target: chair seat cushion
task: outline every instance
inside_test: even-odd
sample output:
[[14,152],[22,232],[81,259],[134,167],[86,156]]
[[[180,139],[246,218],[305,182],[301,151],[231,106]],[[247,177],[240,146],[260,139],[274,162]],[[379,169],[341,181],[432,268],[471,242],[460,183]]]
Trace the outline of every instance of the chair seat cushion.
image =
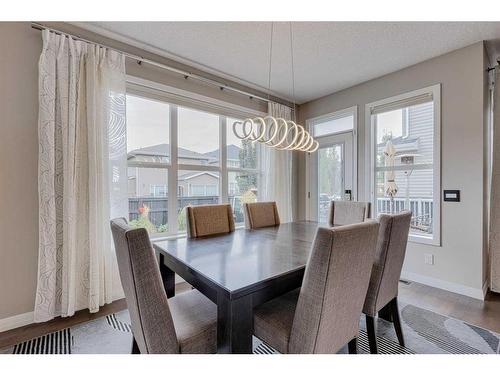
[[217,306],[197,290],[191,290],[177,295],[169,300],[169,304],[179,344],[181,354],[191,353],[190,354],[217,353]]
[[296,306],[300,291],[300,287],[290,292],[261,305],[254,310],[254,335],[281,353],[288,353],[288,344],[292,327]]

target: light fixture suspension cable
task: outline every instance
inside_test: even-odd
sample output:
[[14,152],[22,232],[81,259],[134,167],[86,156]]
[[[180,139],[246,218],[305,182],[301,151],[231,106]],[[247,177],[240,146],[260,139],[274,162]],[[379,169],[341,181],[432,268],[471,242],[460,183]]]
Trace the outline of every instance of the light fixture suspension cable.
[[270,44],[269,64],[268,81],[268,100],[269,98],[269,93],[271,90],[271,80],[272,64],[272,60],[273,44],[274,24],[274,22],[271,22]]
[[296,116],[296,102],[295,91],[295,87],[294,76],[295,78],[294,71],[294,65],[293,44],[293,37],[292,22],[289,22],[290,45],[291,62],[291,66],[292,86],[292,91],[293,107],[293,111],[294,121],[297,121]]

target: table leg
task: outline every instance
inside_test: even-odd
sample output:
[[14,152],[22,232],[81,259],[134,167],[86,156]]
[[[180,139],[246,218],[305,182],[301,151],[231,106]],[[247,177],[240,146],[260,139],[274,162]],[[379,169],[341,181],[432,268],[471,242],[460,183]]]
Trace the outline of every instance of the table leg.
[[168,298],[175,297],[175,273],[169,268],[165,265],[164,260],[164,256],[160,253],[158,253],[158,261],[160,272],[167,297]]
[[253,308],[251,295],[245,296],[234,300],[230,300],[222,294],[218,294],[217,299],[217,306],[218,310],[217,319],[217,341],[218,353],[228,353],[251,354],[252,350],[253,318]]

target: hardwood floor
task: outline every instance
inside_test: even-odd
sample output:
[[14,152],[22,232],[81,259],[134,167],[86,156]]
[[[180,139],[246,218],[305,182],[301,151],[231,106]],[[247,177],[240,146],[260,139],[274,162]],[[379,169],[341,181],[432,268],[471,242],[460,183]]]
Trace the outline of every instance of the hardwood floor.
[[[438,289],[414,282],[408,284],[400,283],[399,300],[404,302],[433,311],[437,313],[459,319],[474,325],[500,333],[500,294],[489,293],[485,301],[483,301]],[[91,314],[85,310],[77,312],[73,317],[65,318],[57,318],[49,322],[29,325],[0,333],[0,349],[11,346],[24,341],[79,324],[111,314],[126,309],[126,301],[122,299],[105,306],[97,313]],[[187,283],[176,284],[176,293],[180,293],[191,288]]]
[[473,298],[435,288],[414,282],[412,282],[408,285],[400,282],[399,293],[399,300],[430,310],[443,315],[452,317],[483,328],[500,333],[500,294],[489,292],[485,301],[478,300]]

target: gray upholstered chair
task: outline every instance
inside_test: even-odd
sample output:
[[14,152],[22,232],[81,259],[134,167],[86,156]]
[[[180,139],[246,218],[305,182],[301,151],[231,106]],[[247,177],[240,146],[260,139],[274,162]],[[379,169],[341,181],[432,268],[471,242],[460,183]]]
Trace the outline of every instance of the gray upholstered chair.
[[215,205],[188,206],[186,208],[186,216],[187,234],[189,238],[194,238],[207,236],[217,234],[229,233],[234,231],[235,229],[234,219],[231,206],[228,204],[219,204]]
[[397,300],[398,292],[398,285],[405,255],[410,225],[411,216],[411,212],[407,211],[393,215],[388,215],[382,214],[379,218],[380,227],[376,250],[375,261],[372,268],[371,277],[363,309],[366,316],[367,331],[369,340],[370,352],[377,353],[376,331],[375,324],[375,316],[380,312],[393,322],[400,345],[404,346],[404,340],[400,322]]
[[248,229],[254,229],[273,226],[276,226],[280,224],[280,220],[277,208],[276,202],[258,202],[254,203],[247,203],[243,204],[243,208],[245,220],[245,227]]
[[342,201],[331,201],[330,205],[329,220],[329,225],[332,226],[344,225],[358,223],[362,222],[366,220],[370,217],[370,209],[371,205],[370,202]]
[[317,232],[306,268],[302,287],[263,304],[254,310],[254,335],[282,353],[336,353],[348,343],[349,353],[356,353],[356,341],[359,331],[359,322],[370,278],[370,273],[374,257],[379,225],[376,221],[370,220],[363,223],[343,226],[335,228],[319,228]]
[[118,263],[120,276],[129,311],[134,339],[132,353],[152,354],[157,353],[215,353],[217,349],[216,336],[217,306],[196,290],[181,293],[168,300],[163,285],[155,255],[146,230],[142,228],[133,229],[128,226],[126,220],[122,218],[111,220],[111,226]]

